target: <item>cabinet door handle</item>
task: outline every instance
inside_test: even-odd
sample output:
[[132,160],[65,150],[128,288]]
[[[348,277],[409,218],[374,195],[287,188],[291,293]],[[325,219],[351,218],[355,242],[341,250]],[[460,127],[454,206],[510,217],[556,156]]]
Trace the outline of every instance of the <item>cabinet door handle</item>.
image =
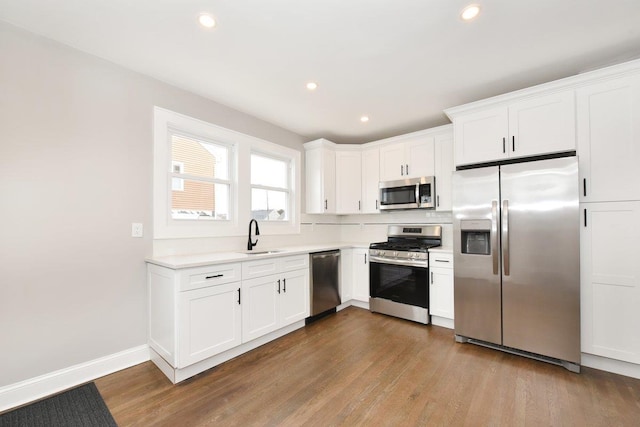
[[279,295],[281,292],[281,280],[279,280],[277,281],[278,285],[278,288],[277,291]]
[[407,163],[405,166],[406,175],[408,176],[409,172],[408,165]]
[[436,262],[442,262],[449,263],[449,260],[435,259]]
[[402,164],[401,167],[401,176],[404,176],[404,169],[402,168],[404,168]]
[[221,274],[215,274],[217,275],[206,276],[205,278],[206,280],[216,278],[222,277],[225,275]]
[[365,252],[364,257],[364,264],[367,264],[367,255]]
[[506,140],[503,136],[503,153],[506,153]]
[[283,292],[287,293],[286,292],[286,279],[287,278],[283,279]]
[[515,136],[512,135],[512,151],[515,152]]
[[359,199],[358,204],[358,211],[362,210],[361,209],[361,202]]
[[583,180],[583,194],[586,198],[587,194],[587,181],[585,177]]
[[584,227],[587,227],[587,210],[585,207],[584,212]]
[[327,209],[327,199],[325,199],[324,203],[324,207],[326,211]]
[[437,207],[439,207],[440,203],[439,202],[439,195],[436,196],[437,203]]
[[237,301],[240,306],[241,302],[241,288],[238,288],[237,293],[238,291],[238,301]]
[[379,203],[377,199],[376,198],[375,205],[377,211],[379,208],[378,203]]
[[435,283],[434,282],[434,274],[435,273],[431,272],[431,284]]

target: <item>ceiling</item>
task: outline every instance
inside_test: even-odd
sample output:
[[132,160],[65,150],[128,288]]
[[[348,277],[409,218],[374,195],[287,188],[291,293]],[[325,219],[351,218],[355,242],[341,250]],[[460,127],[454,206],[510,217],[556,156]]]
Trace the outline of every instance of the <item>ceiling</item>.
[[[640,0],[207,0],[0,0],[0,19],[10,23],[190,91],[303,135],[308,140],[323,137],[338,143],[361,143],[448,123],[443,109],[608,65],[640,57]],[[481,5],[481,14],[472,22],[463,22],[458,14],[469,2]],[[210,12],[217,20],[216,28],[206,30],[196,22],[201,12]],[[304,87],[311,80],[319,86],[313,93]],[[371,117],[367,124],[360,121],[362,114]]]

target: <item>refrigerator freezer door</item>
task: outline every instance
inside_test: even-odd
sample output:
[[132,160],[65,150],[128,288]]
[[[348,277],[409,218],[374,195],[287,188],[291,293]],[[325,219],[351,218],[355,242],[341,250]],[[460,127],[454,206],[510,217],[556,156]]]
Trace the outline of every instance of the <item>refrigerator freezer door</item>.
[[499,197],[499,177],[498,166],[454,172],[453,180],[454,266],[454,298],[455,334],[469,338],[472,338],[501,345],[501,293],[499,245],[498,241]]
[[580,364],[580,332],[579,207],[578,166],[576,157],[571,157],[501,166],[502,226],[502,273],[503,345]]

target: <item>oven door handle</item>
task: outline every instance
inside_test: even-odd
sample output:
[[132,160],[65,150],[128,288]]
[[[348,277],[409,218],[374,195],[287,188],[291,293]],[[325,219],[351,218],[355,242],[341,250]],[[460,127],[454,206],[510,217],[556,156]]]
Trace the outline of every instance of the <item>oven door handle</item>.
[[369,255],[369,263],[389,264],[418,267],[423,268],[428,268],[428,260],[422,261],[412,260],[390,259]]

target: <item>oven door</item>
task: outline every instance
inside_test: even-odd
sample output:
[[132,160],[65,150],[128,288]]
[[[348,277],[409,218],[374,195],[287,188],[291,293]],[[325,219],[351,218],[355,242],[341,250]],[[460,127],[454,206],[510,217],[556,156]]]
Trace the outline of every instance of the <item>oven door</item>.
[[428,267],[411,265],[401,262],[376,260],[374,257],[370,257],[370,294],[371,298],[379,298],[392,301],[403,304],[420,307],[428,309],[429,303],[429,278]]

